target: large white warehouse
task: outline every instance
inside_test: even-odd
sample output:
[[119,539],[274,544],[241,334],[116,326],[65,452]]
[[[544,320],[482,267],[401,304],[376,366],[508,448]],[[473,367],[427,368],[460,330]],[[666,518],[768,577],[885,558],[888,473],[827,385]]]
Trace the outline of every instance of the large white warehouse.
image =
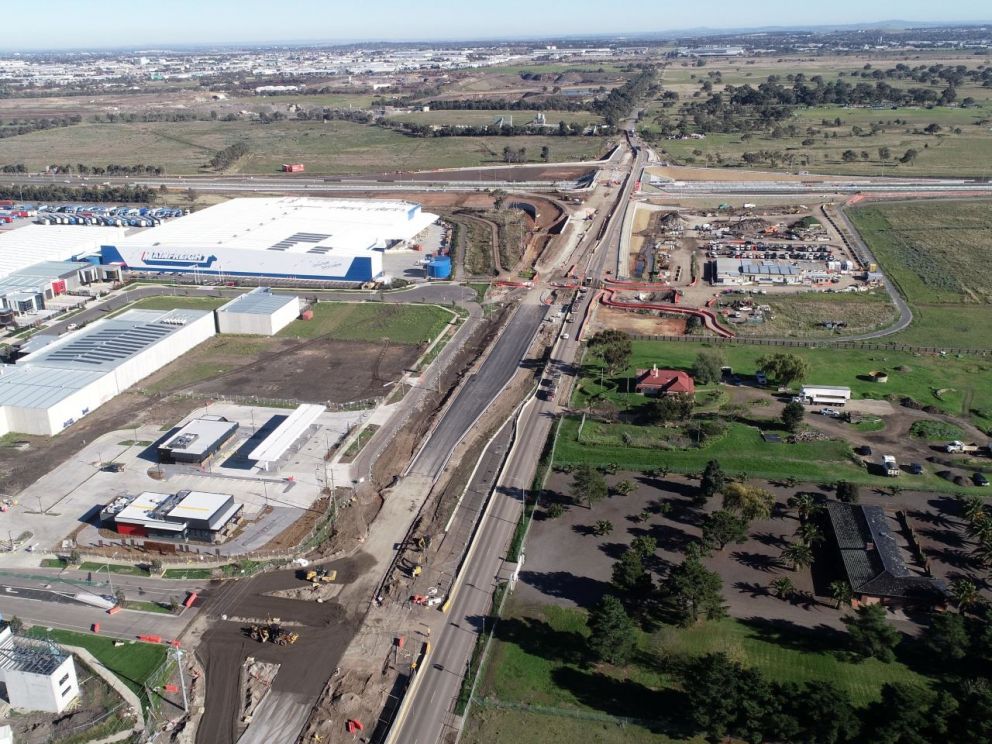
[[13,365],[0,365],[0,434],[11,432],[52,436],[216,333],[211,311],[181,309],[168,311],[130,310],[117,317],[95,322],[81,330],[61,337],[24,357]]
[[434,214],[422,212],[419,204],[394,200],[358,200],[287,197],[279,198],[237,198],[101,246],[103,263],[119,263],[134,271],[195,273],[214,275],[253,276],[357,282],[369,281],[382,276],[382,255],[385,250],[406,245],[439,218]]
[[121,227],[54,225],[50,226],[32,224],[0,234],[0,279],[44,261],[66,261],[83,255],[98,255],[102,245],[119,241],[124,237],[125,231]]

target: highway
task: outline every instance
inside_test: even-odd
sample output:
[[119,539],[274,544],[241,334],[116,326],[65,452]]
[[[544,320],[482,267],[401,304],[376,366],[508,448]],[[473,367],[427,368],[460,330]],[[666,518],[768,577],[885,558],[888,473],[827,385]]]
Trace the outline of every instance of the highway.
[[[477,531],[451,595],[450,620],[435,636],[433,653],[410,692],[386,741],[406,744],[434,744],[447,734],[457,732],[461,725],[452,711],[463,677],[489,607],[496,580],[504,566],[506,552],[523,508],[523,499],[528,497],[540,455],[555,419],[557,403],[532,396],[519,413],[513,447],[497,480],[493,496],[482,516]],[[646,161],[645,148],[638,148],[626,180],[598,240],[595,224],[588,232],[589,238],[575,250],[589,276],[601,277],[607,262],[617,262],[621,232],[626,208]],[[552,352],[550,365],[565,374],[571,370],[581,349],[580,341],[574,337],[581,320],[562,329],[570,338],[560,337]],[[573,316],[584,319],[596,292],[589,292],[574,301]]]

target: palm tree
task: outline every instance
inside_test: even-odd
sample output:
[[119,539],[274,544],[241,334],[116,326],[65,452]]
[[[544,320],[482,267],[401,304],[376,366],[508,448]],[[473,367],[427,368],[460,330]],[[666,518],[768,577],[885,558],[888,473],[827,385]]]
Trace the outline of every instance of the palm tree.
[[800,542],[789,545],[782,550],[781,557],[790,563],[794,571],[807,567],[812,564],[813,556],[811,547],[807,544]]
[[831,596],[837,601],[837,610],[843,605],[850,605],[853,598],[853,592],[849,583],[845,580],[837,580],[832,582],[829,586],[831,592]]
[[800,540],[805,544],[811,546],[815,543],[823,540],[822,532],[818,526],[811,522],[804,522],[801,526],[799,532]]
[[787,577],[780,577],[771,582],[770,587],[772,590],[776,597],[783,599],[790,597],[795,590],[793,582]]
[[603,536],[611,534],[614,528],[614,526],[612,522],[608,520],[600,520],[595,523],[593,530],[595,535],[599,536]]
[[614,491],[621,496],[626,496],[635,490],[636,487],[633,482],[625,479],[615,484]]
[[972,494],[958,494],[957,499],[961,503],[963,514],[968,522],[978,521],[985,512],[984,500],[979,496]]
[[763,489],[738,482],[727,484],[723,491],[723,508],[739,514],[748,522],[770,516],[774,502],[772,495]]
[[984,511],[981,514],[967,524],[965,529],[968,535],[979,542],[986,542],[992,539],[992,519]]
[[979,597],[977,589],[975,585],[971,580],[964,578],[959,578],[951,581],[950,591],[954,602],[960,611],[964,611],[978,601]]
[[973,557],[983,566],[987,568],[992,568],[992,539],[987,539],[980,542],[973,552]]
[[790,497],[787,503],[789,507],[797,510],[800,521],[805,522],[814,512],[817,507],[813,494],[806,492],[802,492]]

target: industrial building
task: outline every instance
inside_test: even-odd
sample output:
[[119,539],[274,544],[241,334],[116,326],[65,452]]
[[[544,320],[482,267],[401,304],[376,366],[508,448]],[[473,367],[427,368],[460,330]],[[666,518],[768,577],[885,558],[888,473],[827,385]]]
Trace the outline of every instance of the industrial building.
[[243,507],[235,502],[232,495],[187,490],[183,490],[171,495],[153,492],[144,492],[134,497],[121,497],[107,505],[101,512],[101,520],[120,534],[139,537],[167,538],[211,542],[219,542],[224,536],[225,530],[236,523]]
[[101,248],[102,263],[122,265],[135,272],[190,273],[200,275],[257,276],[356,283],[381,278],[383,251],[409,245],[439,216],[423,212],[418,204],[394,200],[357,200],[286,197],[278,198],[237,198],[113,242],[105,242]]
[[44,261],[65,261],[100,255],[100,246],[117,242],[124,238],[125,231],[119,227],[89,226],[83,228],[67,225],[53,225],[49,226],[32,224],[0,234],[0,279]]
[[158,460],[163,463],[180,463],[203,464],[215,454],[232,438],[239,428],[239,424],[223,417],[206,415],[189,422],[174,434],[169,436],[157,449]]
[[69,653],[53,642],[14,635],[6,622],[0,626],[0,681],[6,689],[5,696],[11,707],[16,709],[43,711],[58,714],[67,708],[80,694],[73,658]]
[[0,279],[0,324],[8,324],[15,316],[38,312],[46,308],[46,303],[58,296],[95,281],[120,280],[121,272],[115,267],[103,267],[87,261],[43,261],[14,272]]
[[720,257],[713,262],[712,282],[716,284],[744,285],[749,284],[798,284],[803,281],[804,273],[798,268],[786,263],[753,262],[748,260]]
[[217,324],[219,333],[263,335],[272,336],[300,316],[300,302],[299,297],[273,294],[269,288],[259,287],[234,299],[216,310]]
[[59,337],[10,365],[0,365],[0,435],[10,432],[50,436],[56,434],[90,412],[215,334],[214,316],[210,311],[182,309],[169,311],[131,310],[116,317],[94,322],[83,329]]
[[324,406],[313,404],[302,404],[287,417],[248,455],[248,459],[255,461],[259,468],[267,471],[276,467],[278,463],[294,445],[302,441],[316,429],[318,419],[326,410]]
[[851,399],[851,391],[849,387],[837,386],[828,386],[802,385],[800,392],[800,396],[807,404],[821,404],[843,406]]

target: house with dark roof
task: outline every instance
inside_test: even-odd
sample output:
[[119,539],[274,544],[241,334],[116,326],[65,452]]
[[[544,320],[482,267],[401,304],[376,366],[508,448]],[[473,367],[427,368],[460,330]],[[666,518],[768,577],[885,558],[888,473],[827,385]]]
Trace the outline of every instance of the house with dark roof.
[[655,364],[650,370],[644,369],[637,370],[635,392],[646,395],[663,396],[681,394],[694,395],[695,391],[693,377],[682,371],[676,370],[658,369]]
[[943,580],[928,575],[922,570],[907,565],[904,551],[884,509],[879,506],[861,505],[831,501],[825,506],[838,552],[853,593],[853,606],[878,603],[888,606],[922,605],[931,606],[944,604],[948,596],[948,588]]

